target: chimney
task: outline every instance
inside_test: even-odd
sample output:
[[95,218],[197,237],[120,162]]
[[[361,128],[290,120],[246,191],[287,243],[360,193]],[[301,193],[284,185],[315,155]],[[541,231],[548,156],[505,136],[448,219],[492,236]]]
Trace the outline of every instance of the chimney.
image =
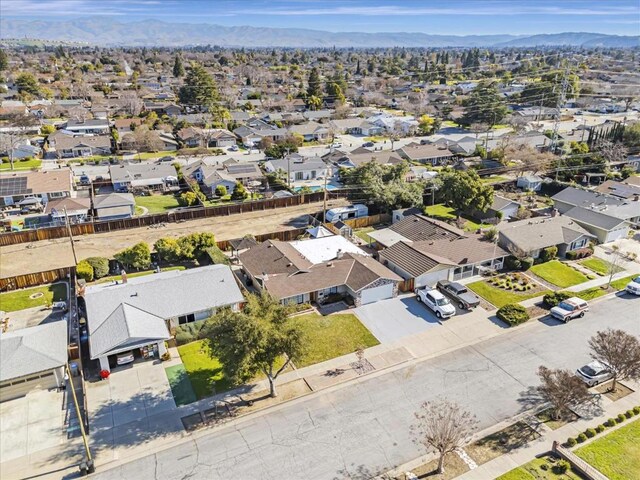
[[635,194],[633,197],[633,201],[636,202],[640,201],[640,194]]
[[262,272],[263,282],[266,282],[268,279],[268,274],[266,272]]
[[552,218],[556,217],[558,214],[559,213],[557,209],[555,208],[554,207],[551,211],[550,216]]
[[127,275],[125,269],[121,270],[122,283],[125,284],[127,283]]
[[341,259],[343,257],[343,253],[341,249],[338,249],[336,255],[336,259]]

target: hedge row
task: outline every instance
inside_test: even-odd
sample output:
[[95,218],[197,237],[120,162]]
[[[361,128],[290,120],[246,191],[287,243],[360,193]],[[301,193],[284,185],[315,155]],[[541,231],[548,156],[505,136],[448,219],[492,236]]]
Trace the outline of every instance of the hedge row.
[[585,442],[588,438],[592,438],[606,429],[614,426],[636,415],[640,415],[640,406],[637,406],[632,409],[620,414],[614,418],[610,418],[605,422],[594,428],[589,428],[575,437],[569,437],[565,443],[565,446],[572,447],[579,443]]

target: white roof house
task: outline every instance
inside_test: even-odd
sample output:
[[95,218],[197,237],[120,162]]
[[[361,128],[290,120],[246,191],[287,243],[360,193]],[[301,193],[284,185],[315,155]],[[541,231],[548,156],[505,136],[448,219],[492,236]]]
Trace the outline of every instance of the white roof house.
[[290,245],[294,248],[310,262],[314,264],[318,264],[335,259],[341,254],[352,253],[365,256],[369,256],[367,253],[345,238],[339,235],[331,235],[307,240],[303,240],[290,242]]

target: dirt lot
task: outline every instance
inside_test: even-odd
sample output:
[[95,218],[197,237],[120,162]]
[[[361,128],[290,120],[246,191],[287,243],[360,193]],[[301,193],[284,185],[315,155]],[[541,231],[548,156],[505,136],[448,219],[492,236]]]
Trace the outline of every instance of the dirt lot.
[[[211,231],[219,241],[241,237],[246,234],[262,234],[275,231],[299,228],[308,224],[306,214],[318,212],[322,209],[322,202],[274,210],[259,211],[224,217],[217,217],[180,223],[169,223],[166,227],[155,229],[146,227],[121,231],[76,237],[76,251],[79,260],[92,256],[111,256],[115,253],[138,242],[143,241],[152,244],[161,237],[176,237],[197,231]],[[49,270],[74,264],[69,240],[65,238],[9,246],[0,248],[0,278]],[[348,204],[345,199],[331,199],[328,203],[328,208]]]

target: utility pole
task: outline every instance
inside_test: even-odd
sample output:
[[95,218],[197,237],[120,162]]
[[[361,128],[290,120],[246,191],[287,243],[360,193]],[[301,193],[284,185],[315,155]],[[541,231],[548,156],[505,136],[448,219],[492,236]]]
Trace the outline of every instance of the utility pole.
[[[551,145],[551,149],[552,153],[555,153],[557,142],[558,133],[560,118],[560,107],[564,104],[569,85],[568,81],[569,69],[569,65],[567,64],[564,71],[563,76],[560,93],[558,96],[556,104],[556,113],[553,132]],[[559,168],[557,168],[555,176],[555,181],[558,181]],[[560,156],[560,160],[563,158]],[[560,167],[560,164],[557,166]]]
[[291,183],[290,164],[290,149],[288,148],[286,149],[287,159],[287,182],[290,189],[291,187]]
[[324,179],[323,198],[323,224],[326,223],[326,219],[327,201],[327,172],[325,171]]
[[66,207],[64,207],[63,210],[65,217],[65,222],[67,229],[68,234],[70,241],[74,259],[74,265],[77,266],[78,262],[75,247],[74,241],[67,213]]
[[75,390],[75,386],[72,378],[72,373],[67,362],[66,367],[67,374],[71,388],[72,395],[80,429],[83,440],[86,458],[86,462],[83,462],[80,467],[82,471],[90,474],[95,472],[95,468],[84,426],[84,420],[81,413]]

